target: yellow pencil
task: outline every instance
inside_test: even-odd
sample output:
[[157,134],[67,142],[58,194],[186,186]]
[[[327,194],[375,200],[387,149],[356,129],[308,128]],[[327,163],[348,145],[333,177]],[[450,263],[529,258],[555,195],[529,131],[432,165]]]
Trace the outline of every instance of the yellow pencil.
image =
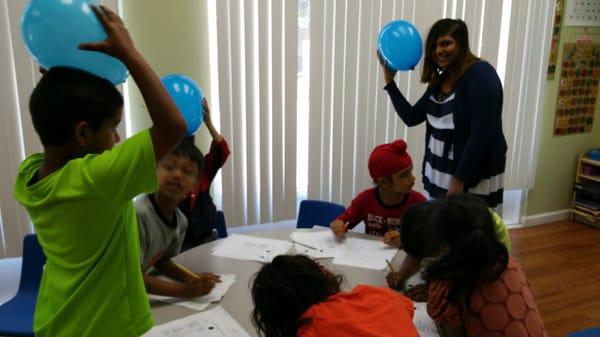
[[395,272],[395,271],[392,265],[388,259],[386,259],[386,262],[388,267],[391,272]]
[[183,266],[178,264],[181,270],[185,273],[191,278],[195,279],[199,279],[199,275],[191,271]]

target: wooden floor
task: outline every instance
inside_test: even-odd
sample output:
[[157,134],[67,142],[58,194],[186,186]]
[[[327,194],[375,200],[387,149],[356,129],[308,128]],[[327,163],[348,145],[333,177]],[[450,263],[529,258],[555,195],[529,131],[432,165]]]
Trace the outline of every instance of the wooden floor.
[[510,234],[512,242],[512,255],[519,260],[531,284],[536,292],[537,303],[547,330],[551,337],[562,337],[571,332],[594,326],[600,327],[600,230],[568,221],[562,221],[528,228],[511,229]]

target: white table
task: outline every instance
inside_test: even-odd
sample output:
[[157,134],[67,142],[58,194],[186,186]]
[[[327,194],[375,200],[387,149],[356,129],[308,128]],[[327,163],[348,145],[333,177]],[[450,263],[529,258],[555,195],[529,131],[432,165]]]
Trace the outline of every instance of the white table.
[[6,258],[0,259],[0,305],[8,301],[14,297],[17,293],[20,280],[21,268],[22,262],[22,258]]
[[[219,304],[252,336],[258,336],[251,322],[250,318],[253,307],[250,290],[250,278],[262,267],[260,262],[244,261],[220,257],[211,255],[211,249],[221,241],[217,241],[208,243],[189,250],[174,258],[175,261],[196,272],[213,272],[221,274],[236,274],[236,280],[223,299]],[[332,259],[321,259],[320,262],[335,273],[343,275],[344,279],[341,290],[349,290],[359,284],[367,284],[377,286],[387,286],[385,278],[387,270],[378,271],[331,264]],[[162,324],[198,312],[182,306],[157,302],[152,301],[152,309],[156,324]],[[244,234],[276,239],[289,240],[290,233],[295,229],[287,228],[265,232],[244,233]],[[349,236],[359,237],[368,239],[381,240],[381,237],[372,236],[360,233],[350,232]],[[399,251],[392,262],[397,267],[405,256],[404,251]],[[289,253],[294,253],[294,247]]]

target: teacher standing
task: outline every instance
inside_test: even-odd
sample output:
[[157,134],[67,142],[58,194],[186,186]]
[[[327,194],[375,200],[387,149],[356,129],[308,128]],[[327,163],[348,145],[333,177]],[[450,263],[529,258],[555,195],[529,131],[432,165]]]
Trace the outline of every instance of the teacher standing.
[[503,96],[502,85],[494,67],[472,54],[469,47],[467,25],[461,20],[441,19],[433,25],[426,39],[424,64],[421,79],[428,87],[424,94],[414,106],[409,103],[399,90],[394,81],[395,71],[391,69],[380,59],[386,84],[385,88],[397,113],[406,125],[410,127],[426,122],[426,147],[422,170],[424,188],[434,199],[453,194],[466,192],[481,196],[491,208],[501,206],[503,198],[503,182],[506,159],[507,145],[503,134],[501,117]]

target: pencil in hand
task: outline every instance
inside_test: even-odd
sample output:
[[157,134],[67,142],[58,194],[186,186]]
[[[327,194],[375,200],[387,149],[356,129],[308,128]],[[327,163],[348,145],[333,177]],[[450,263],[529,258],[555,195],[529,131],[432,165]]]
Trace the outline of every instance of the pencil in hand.
[[388,259],[386,259],[386,262],[390,272],[395,272],[395,270],[392,265]]

